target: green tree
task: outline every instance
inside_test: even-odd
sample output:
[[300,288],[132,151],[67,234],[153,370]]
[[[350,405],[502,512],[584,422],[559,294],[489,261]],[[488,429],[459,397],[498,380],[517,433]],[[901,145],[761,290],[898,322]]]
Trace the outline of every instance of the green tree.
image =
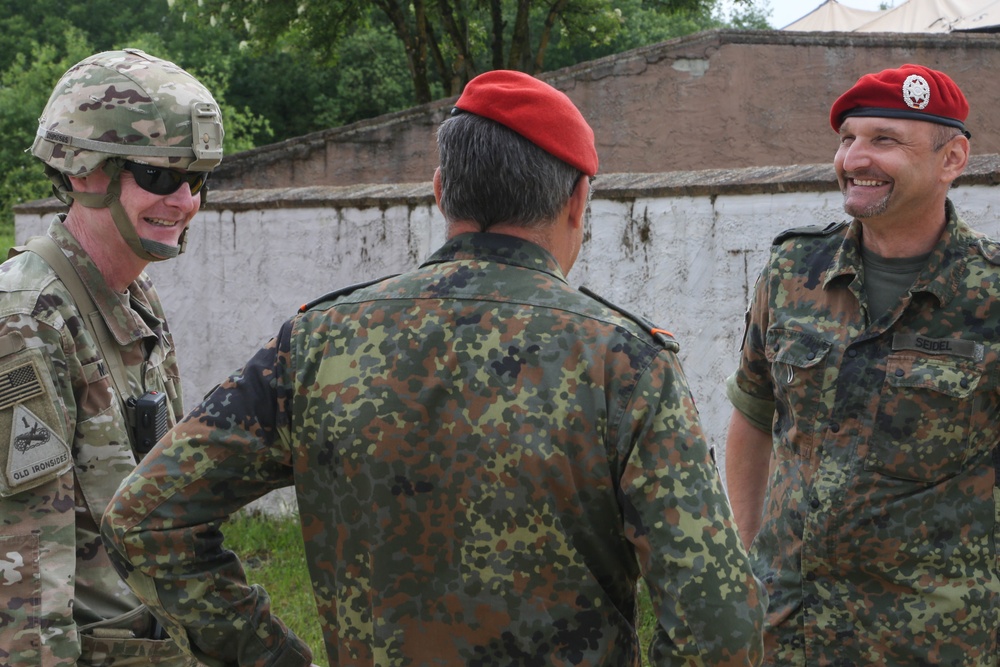
[[[320,127],[332,127],[376,116],[389,111],[407,108],[414,105],[415,99],[410,85],[403,48],[389,26],[375,24],[371,28],[346,37],[340,44],[338,61],[352,65],[332,68],[336,72],[330,94],[323,92],[315,99],[316,121]],[[434,86],[433,91],[437,97],[444,96],[439,86]]]
[[169,15],[167,0],[152,0],[124,3],[120,0],[34,0],[27,2],[20,0],[0,0],[0,71],[6,71],[18,54],[30,53],[30,44],[57,44],[68,29],[84,36],[92,51],[108,50],[135,31],[172,32],[174,23],[181,24],[180,18]]
[[48,196],[51,191],[51,184],[44,175],[40,162],[28,152],[33,142],[41,113],[55,83],[70,66],[90,54],[90,48],[80,30],[70,28],[61,34],[59,45],[34,43],[22,44],[7,68],[0,75],[0,151],[0,220],[10,225],[12,220],[11,210],[16,204]]
[[[352,0],[278,0],[236,3],[226,0],[174,0],[173,7],[190,19],[219,24],[258,51],[265,52],[281,44],[328,65],[337,65],[342,55],[343,37],[370,29],[378,17],[387,22],[403,48],[416,104],[432,101],[436,82],[445,96],[457,93],[475,74],[491,69],[506,68],[535,73],[547,70],[546,56],[551,44],[561,38],[573,43],[611,44],[623,30],[629,31],[628,14],[604,0],[373,0],[369,3]],[[720,0],[635,0],[623,3],[629,11],[637,9],[653,14],[709,16]],[[734,0],[740,5],[751,6],[754,0]]]

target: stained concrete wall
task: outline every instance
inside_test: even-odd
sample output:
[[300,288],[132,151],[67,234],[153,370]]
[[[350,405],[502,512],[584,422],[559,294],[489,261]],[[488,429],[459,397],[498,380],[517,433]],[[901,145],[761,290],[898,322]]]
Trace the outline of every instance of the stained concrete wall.
[[[745,307],[773,235],[786,228],[842,220],[841,199],[829,164],[797,167],[600,176],[595,185],[584,248],[569,278],[574,285],[585,284],[612,301],[673,332],[682,345],[680,354],[709,437],[724,462],[723,442],[730,409],[723,392],[723,382],[736,363]],[[192,223],[187,253],[178,259],[150,266],[178,344],[186,405],[192,408],[204,393],[241,366],[301,304],[333,289],[412,268],[444,241],[443,221],[433,204],[430,184],[220,192]],[[975,158],[953,192],[953,199],[970,224],[1000,238],[1000,154]],[[18,241],[44,231],[57,207],[54,199],[17,208],[16,235]]]
[[[1000,116],[993,112],[1000,89],[1000,34],[800,33],[779,31],[710,31],[653,45],[538,76],[564,92],[576,103],[594,128],[602,173],[651,173],[682,170],[824,163],[830,161],[837,141],[827,119],[832,102],[863,74],[913,61],[948,72],[966,93],[972,106],[968,124],[974,135],[973,150],[979,154],[1000,153]],[[437,162],[434,134],[457,98],[453,98],[228,156],[213,175],[213,187],[224,189],[418,182],[429,180]]]

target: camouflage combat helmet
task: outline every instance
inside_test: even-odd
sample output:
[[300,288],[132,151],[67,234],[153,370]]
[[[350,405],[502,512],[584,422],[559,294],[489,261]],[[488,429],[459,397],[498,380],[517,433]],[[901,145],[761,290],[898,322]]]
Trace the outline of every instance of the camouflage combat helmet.
[[[54,183],[56,196],[66,203],[74,200],[90,208],[109,208],[119,232],[137,256],[152,261],[174,257],[182,251],[182,246],[171,246],[140,238],[120,203],[120,174],[125,160],[166,168],[209,172],[221,162],[224,132],[219,107],[209,91],[193,77],[174,63],[151,56],[138,49],[125,49],[100,53],[87,58],[68,70],[57,84],[44,109],[31,152],[46,164],[46,172]],[[86,176],[101,166],[111,179],[106,194],[73,192],[67,176]]]

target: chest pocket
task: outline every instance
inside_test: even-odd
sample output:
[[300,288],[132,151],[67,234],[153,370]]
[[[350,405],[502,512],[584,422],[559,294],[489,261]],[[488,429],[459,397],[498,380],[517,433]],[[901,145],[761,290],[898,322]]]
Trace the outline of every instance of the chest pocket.
[[776,431],[785,434],[786,444],[802,455],[809,451],[817,420],[814,415],[820,409],[824,364],[833,344],[815,335],[803,332],[775,328],[767,332],[765,353],[771,367],[776,413]]
[[887,360],[886,375],[876,417],[876,437],[872,439],[865,463],[866,469],[897,478],[933,484],[960,472],[969,455],[971,423],[982,371],[975,361],[945,357],[929,358],[911,354],[893,354]]

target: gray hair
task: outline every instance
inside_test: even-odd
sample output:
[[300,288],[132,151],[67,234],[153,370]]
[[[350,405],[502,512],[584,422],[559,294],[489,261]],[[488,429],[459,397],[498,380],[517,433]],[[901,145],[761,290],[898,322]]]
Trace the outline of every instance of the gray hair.
[[933,151],[937,152],[943,148],[946,144],[956,137],[964,133],[959,129],[941,124],[937,124],[932,134],[932,138]]
[[437,132],[442,192],[440,206],[448,221],[475,221],[483,232],[496,224],[509,224],[528,228],[545,226],[566,205],[582,172],[553,156],[506,127],[492,120],[469,113],[461,112],[445,120]]

